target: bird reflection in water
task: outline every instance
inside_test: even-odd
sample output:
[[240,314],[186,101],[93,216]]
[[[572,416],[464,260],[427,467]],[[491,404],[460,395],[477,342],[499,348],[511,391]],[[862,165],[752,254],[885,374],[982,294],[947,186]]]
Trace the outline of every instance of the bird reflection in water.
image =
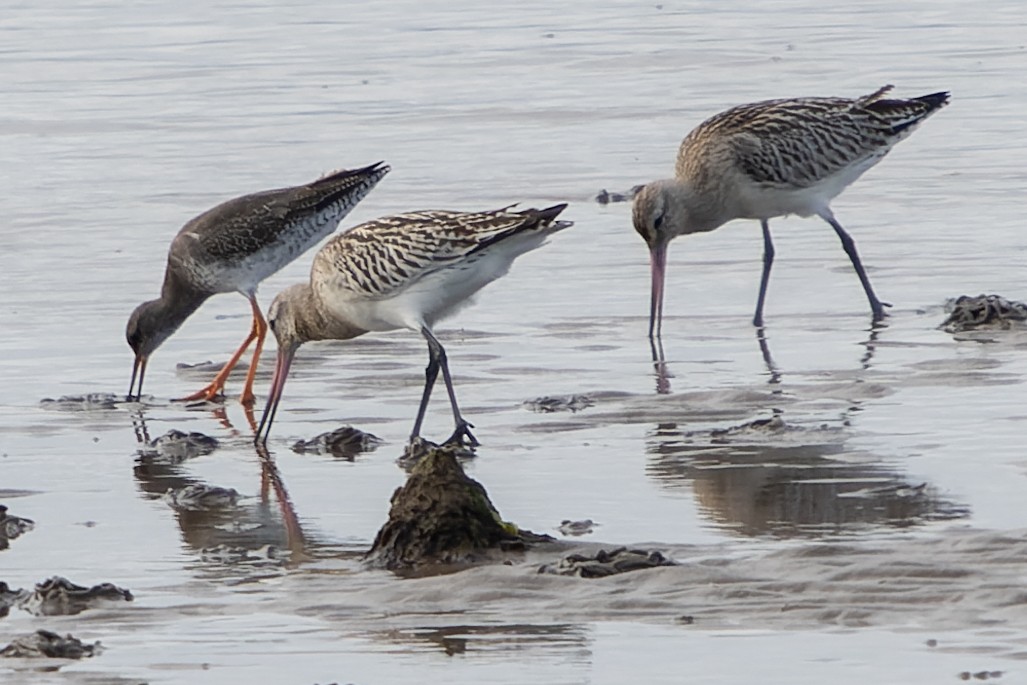
[[[237,572],[245,567],[266,569],[268,564],[299,563],[308,557],[310,543],[301,525],[281,474],[271,454],[265,448],[257,447],[256,454],[260,467],[259,497],[251,498],[242,496],[227,498],[218,506],[189,506],[173,500],[169,510],[173,511],[185,543],[198,552],[202,558],[225,571]],[[194,457],[214,451],[216,446],[195,453],[188,450],[163,453],[153,447],[158,442],[150,439],[144,416],[140,415],[132,420],[136,436],[141,445],[134,469],[135,479],[140,490],[150,499],[168,498],[170,493],[202,493],[233,492],[225,488],[215,488],[193,473],[186,465]]]
[[[655,383],[656,394],[671,394],[671,389],[670,379],[674,377],[667,362],[661,338],[649,338]],[[781,385],[783,378],[783,374],[773,357],[766,328],[761,326],[755,329],[755,335],[758,347],[766,369],[767,383],[771,385]],[[868,338],[859,344],[864,348],[859,360],[860,368],[865,371],[870,369],[875,355],[879,336],[888,326],[882,320],[872,324],[868,331]]]
[[856,455],[845,445],[848,435],[843,427],[800,427],[785,423],[779,414],[773,417],[723,429],[684,432],[675,424],[659,424],[648,440],[647,450],[651,458],[646,472],[668,489],[690,488],[704,514],[717,525],[745,536],[816,537],[861,532],[871,528],[905,528],[928,521],[964,518],[969,514],[967,506],[945,499],[928,483],[912,482],[902,472],[862,455]]

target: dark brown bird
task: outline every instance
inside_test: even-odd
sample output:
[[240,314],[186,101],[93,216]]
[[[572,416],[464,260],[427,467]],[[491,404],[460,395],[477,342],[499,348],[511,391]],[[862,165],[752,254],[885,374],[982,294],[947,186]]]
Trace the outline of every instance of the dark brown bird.
[[250,301],[253,318],[251,331],[240,347],[208,386],[182,400],[213,400],[221,394],[228,375],[251,343],[256,339],[256,347],[240,400],[249,407],[254,401],[252,387],[267,328],[255,296],[259,283],[285,266],[335,230],[341,220],[391,169],[381,162],[364,168],[334,172],[306,185],[264,191],[229,200],[192,219],[178,233],[171,244],[160,298],[140,304],[129,318],[125,337],[136,356],[127,400],[140,397],[148,358],[169,337],[210,297],[218,293],[239,292]]

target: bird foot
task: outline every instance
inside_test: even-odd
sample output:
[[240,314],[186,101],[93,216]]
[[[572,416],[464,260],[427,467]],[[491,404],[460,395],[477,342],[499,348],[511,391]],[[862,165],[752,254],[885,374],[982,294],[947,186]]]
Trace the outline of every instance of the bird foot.
[[877,305],[872,307],[873,320],[876,322],[882,320],[888,316],[888,314],[884,308],[886,307],[891,308],[893,305],[887,302],[878,302]]
[[473,435],[470,430],[474,426],[464,419],[460,419],[453,434],[441,445],[446,446],[468,447],[472,449],[480,445],[480,443]]
[[199,391],[184,397],[174,399],[173,401],[180,402],[204,402],[221,403],[224,401],[223,386],[209,386]]
[[457,459],[469,459],[476,456],[471,446],[458,442],[446,442],[440,445],[419,436],[414,436],[409,441],[398,461],[400,465],[407,469],[411,468],[430,452],[434,450],[441,450],[451,452]]

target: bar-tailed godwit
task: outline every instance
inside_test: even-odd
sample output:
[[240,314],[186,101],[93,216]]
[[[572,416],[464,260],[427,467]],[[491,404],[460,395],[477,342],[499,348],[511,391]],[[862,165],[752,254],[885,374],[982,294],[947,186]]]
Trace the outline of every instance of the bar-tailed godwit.
[[884,157],[889,150],[950,99],[946,91],[909,99],[885,98],[892,86],[888,86],[856,99],[821,97],[773,100],[738,106],[712,117],[692,130],[681,143],[677,161],[675,178],[648,183],[634,198],[633,225],[649,246],[652,282],[649,336],[660,336],[667,248],[670,241],[678,235],[711,231],[733,219],[759,219],[764,239],[763,271],[753,324],[763,325],[763,307],[774,251],[769,229],[769,219],[790,214],[821,217],[834,228],[862,283],[875,320],[885,317],[884,305],[874,293],[852,239],[836,219],[829,206],[832,199]]
[[446,442],[478,445],[458,407],[445,350],[433,332],[434,323],[464,307],[478,290],[506,273],[516,257],[542,245],[547,237],[573,223],[555,220],[567,205],[561,204],[546,209],[513,211],[509,208],[488,212],[424,211],[384,217],[356,227],[333,238],[315,256],[308,283],[291,286],[277,295],[268,311],[268,321],[278,343],[277,362],[267,404],[254,440],[266,442],[296,350],[305,342],[324,339],[347,340],[371,331],[407,329],[420,333],[427,342],[429,354],[425,385],[410,441],[418,437],[434,383],[440,370],[447,389],[456,429]]
[[240,347],[208,386],[182,400],[212,400],[222,392],[227,377],[251,342],[256,341],[256,347],[241,398],[246,406],[254,402],[252,386],[267,327],[256,299],[257,285],[333,232],[341,220],[391,170],[386,164],[379,163],[360,169],[337,171],[309,184],[260,192],[232,199],[216,206],[186,223],[171,243],[161,297],[138,306],[129,318],[125,336],[136,356],[127,400],[140,398],[147,361],[152,353],[170,336],[211,296],[218,293],[239,292],[249,300],[253,318],[252,329]]

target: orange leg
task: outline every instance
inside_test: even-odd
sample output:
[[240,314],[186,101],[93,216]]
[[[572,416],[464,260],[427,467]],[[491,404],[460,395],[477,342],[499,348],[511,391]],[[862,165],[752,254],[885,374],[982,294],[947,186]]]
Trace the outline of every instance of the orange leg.
[[[261,315],[254,296],[248,296],[254,313],[253,325],[248,336],[239,348],[215,377],[210,384],[194,394],[177,399],[180,401],[212,401],[222,395],[225,383],[229,375],[253,340],[258,338],[258,355],[267,326]],[[251,366],[248,378],[247,389],[251,383],[255,368]]]
[[[254,332],[256,336],[256,344],[253,358],[248,371],[243,391],[240,400],[245,407],[250,408],[255,402],[255,396],[252,389],[258,364],[268,329],[268,325],[261,313],[255,297],[250,297],[254,318]],[[248,413],[248,417],[251,427],[254,423],[252,413]]]

